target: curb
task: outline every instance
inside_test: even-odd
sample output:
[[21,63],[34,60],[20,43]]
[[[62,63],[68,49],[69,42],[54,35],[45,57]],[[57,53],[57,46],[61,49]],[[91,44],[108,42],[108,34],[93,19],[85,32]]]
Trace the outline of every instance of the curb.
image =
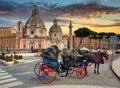
[[119,81],[120,81],[120,78],[113,69],[112,67],[113,63],[112,59],[110,62],[110,67],[111,71],[112,71]]

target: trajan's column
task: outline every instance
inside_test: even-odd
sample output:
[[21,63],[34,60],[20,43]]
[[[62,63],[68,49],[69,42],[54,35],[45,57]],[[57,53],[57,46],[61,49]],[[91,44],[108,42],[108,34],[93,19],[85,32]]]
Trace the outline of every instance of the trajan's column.
[[72,31],[73,25],[72,27],[72,22],[70,20],[69,28],[69,32],[70,44],[70,49],[73,49],[73,45],[72,36]]

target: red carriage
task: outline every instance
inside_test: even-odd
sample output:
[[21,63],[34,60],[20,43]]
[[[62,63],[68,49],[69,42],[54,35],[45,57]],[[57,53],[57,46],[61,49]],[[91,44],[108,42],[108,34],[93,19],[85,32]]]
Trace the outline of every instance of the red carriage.
[[39,62],[35,65],[34,70],[35,74],[37,75],[41,82],[46,83],[50,83],[55,80],[55,79],[58,73],[58,76],[62,77],[67,76],[68,73],[71,73],[76,72],[77,77],[81,79],[85,77],[86,73],[84,66],[85,68],[85,61],[77,63],[79,62],[75,60],[73,56],[66,54],[68,55],[62,55],[63,63],[58,63],[57,58],[58,60],[58,47],[54,45],[55,46],[52,46],[45,50],[42,54],[43,61]]
[[[57,74],[59,75],[57,76],[63,77],[67,76],[67,74],[71,73],[76,72],[76,76],[80,79],[83,79],[87,73],[87,67],[92,65],[94,62],[95,61],[90,61],[88,54],[90,53],[88,53],[82,56],[73,56],[70,54],[66,54],[61,56],[63,60],[62,64],[61,61],[59,64],[58,59],[58,47],[54,45],[55,46],[52,46],[45,50],[42,54],[43,61],[39,62],[35,65],[34,70],[35,74],[37,75],[41,82],[45,83],[49,83],[53,82],[56,78]],[[102,56],[105,54],[98,54]]]

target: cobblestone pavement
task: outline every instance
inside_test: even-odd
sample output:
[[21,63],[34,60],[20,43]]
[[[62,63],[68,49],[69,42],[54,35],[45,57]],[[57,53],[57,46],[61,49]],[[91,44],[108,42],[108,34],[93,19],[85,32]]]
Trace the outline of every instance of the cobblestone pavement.
[[79,79],[77,78],[75,72],[74,74],[70,74],[66,77],[62,77],[62,78],[58,76],[57,77],[53,82],[54,83],[46,84],[42,84],[36,75],[35,75],[33,70],[35,65],[39,60],[40,62],[40,57],[25,57],[24,60],[24,62],[20,64],[15,64],[11,67],[8,67],[0,65],[0,88],[40,88],[47,88],[51,86],[51,88],[58,88],[58,85],[61,88],[63,88],[63,86],[67,86],[64,88],[77,88],[81,86],[83,88],[101,88],[120,88],[120,82],[112,72],[110,68],[109,63],[111,61],[106,61],[105,64],[100,65],[100,74],[98,75],[93,73],[93,71],[94,65],[90,67],[88,67],[88,76],[87,76],[83,79]]

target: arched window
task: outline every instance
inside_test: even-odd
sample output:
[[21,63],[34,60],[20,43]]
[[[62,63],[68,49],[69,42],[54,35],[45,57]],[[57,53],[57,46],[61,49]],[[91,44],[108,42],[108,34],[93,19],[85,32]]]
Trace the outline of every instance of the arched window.
[[31,34],[34,34],[34,31],[31,31]]

